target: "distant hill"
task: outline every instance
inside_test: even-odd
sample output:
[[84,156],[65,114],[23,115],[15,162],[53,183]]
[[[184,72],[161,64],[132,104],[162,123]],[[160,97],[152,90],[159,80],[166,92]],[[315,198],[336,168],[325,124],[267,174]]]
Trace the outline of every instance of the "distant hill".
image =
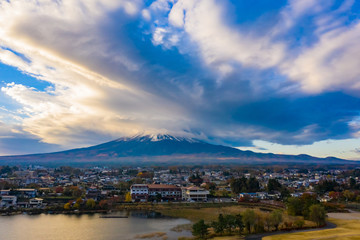
[[9,164],[36,164],[59,165],[103,164],[140,165],[148,164],[177,165],[187,164],[189,165],[200,164],[262,164],[345,164],[360,164],[360,162],[345,160],[332,157],[322,158],[318,158],[307,155],[290,155],[257,153],[250,151],[243,151],[235,148],[219,145],[210,144],[196,139],[191,138],[177,137],[169,135],[159,135],[139,135],[131,137],[125,137],[109,142],[94,146],[52,153],[24,155],[18,156],[6,156],[0,157],[0,165]]

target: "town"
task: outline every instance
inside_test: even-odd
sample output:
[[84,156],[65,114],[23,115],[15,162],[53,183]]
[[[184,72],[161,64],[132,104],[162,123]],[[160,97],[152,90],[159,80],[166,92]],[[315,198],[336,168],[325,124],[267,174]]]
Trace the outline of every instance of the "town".
[[289,197],[298,198],[305,194],[314,195],[319,202],[335,205],[334,203],[353,203],[360,202],[360,169],[343,169],[339,168],[325,169],[321,167],[306,168],[264,167],[256,167],[197,166],[189,167],[181,166],[159,167],[126,167],[118,168],[102,167],[80,168],[67,167],[49,168],[38,166],[17,167],[3,166],[0,170],[0,207],[3,214],[19,211],[28,211],[29,209],[46,211],[59,210],[78,211],[82,209],[109,209],[122,203],[150,202],[155,203],[178,202],[211,202],[215,203],[238,202],[259,202],[282,205]]

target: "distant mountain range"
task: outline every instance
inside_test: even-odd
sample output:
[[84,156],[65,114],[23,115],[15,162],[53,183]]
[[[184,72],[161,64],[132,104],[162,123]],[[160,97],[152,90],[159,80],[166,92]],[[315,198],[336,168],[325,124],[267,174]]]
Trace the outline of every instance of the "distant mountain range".
[[267,153],[257,153],[250,151],[243,151],[235,148],[219,145],[210,144],[196,139],[157,134],[158,135],[139,135],[131,137],[125,137],[95,146],[51,153],[14,156],[6,156],[0,157],[0,165],[9,164],[33,164],[56,165],[108,164],[125,165],[185,165],[208,164],[235,164],[244,165],[259,164],[263,165],[280,164],[360,164],[360,162],[341,159],[332,157],[322,158],[313,157],[308,155],[287,155]]

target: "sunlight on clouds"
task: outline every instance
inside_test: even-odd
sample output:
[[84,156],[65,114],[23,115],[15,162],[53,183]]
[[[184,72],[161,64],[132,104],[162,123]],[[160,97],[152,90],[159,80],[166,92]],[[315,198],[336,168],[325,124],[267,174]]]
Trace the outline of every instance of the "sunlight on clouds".
[[360,47],[357,40],[360,38],[360,22],[348,28],[338,28],[320,36],[319,42],[312,47],[305,49],[301,55],[295,58],[293,62],[284,63],[282,67],[285,74],[289,76],[292,79],[301,82],[303,89],[308,92],[313,93],[317,93],[329,90],[343,89],[345,90],[360,89],[360,85],[358,77],[360,74],[360,60],[358,57],[360,53]]
[[[22,126],[22,130],[39,138],[44,142],[65,145],[69,147],[80,146],[97,143],[102,139],[107,140],[124,135],[134,134],[145,129],[150,132],[165,127],[169,129],[180,129],[177,122],[171,119],[176,119],[176,115],[169,113],[175,110],[182,113],[180,118],[186,121],[182,110],[169,102],[165,102],[160,98],[128,84],[129,80],[116,74],[116,79],[111,79],[99,73],[89,70],[86,62],[80,62],[75,58],[84,54],[91,56],[96,60],[104,60],[115,68],[123,66],[130,71],[135,71],[139,68],[124,56],[108,54],[103,47],[107,40],[100,37],[97,29],[101,24],[101,19],[106,19],[107,12],[123,8],[127,14],[133,15],[140,11],[141,1],[86,1],[86,3],[69,1],[58,3],[51,1],[17,1],[0,3],[0,28],[2,29],[0,37],[0,61],[40,80],[49,82],[54,85],[43,92],[21,84],[9,83],[0,90],[22,105]],[[5,48],[19,52],[30,60],[26,62],[20,57]]]
[[[178,0],[168,13],[168,24],[174,28],[155,27],[153,31],[154,45],[176,46],[181,50],[187,47],[182,45],[185,41],[178,41],[174,44],[167,43],[170,35],[182,33],[182,39],[188,38],[198,46],[199,50],[192,49],[183,52],[194,54],[196,50],[204,61],[211,69],[215,69],[222,75],[226,75],[234,71],[232,66],[235,62],[246,67],[253,67],[261,69],[276,68],[291,80],[300,83],[303,91],[312,94],[326,91],[359,89],[358,77],[360,73],[358,56],[360,52],[358,41],[360,33],[360,24],[356,22],[350,26],[342,27],[341,20],[338,15],[349,9],[355,1],[347,0],[335,10],[329,10],[333,3],[324,1],[298,0],[291,0],[287,6],[279,13],[281,17],[279,23],[263,34],[244,30],[239,27],[230,26],[225,21],[226,10],[220,2],[212,0],[193,1],[189,0]],[[290,50],[285,41],[279,40],[279,36],[286,34],[304,15],[309,16],[315,16],[317,27],[314,31],[318,34],[316,43],[310,46],[300,46]],[[164,25],[164,20],[160,18],[156,20]],[[155,2],[160,2],[164,5],[164,0]],[[168,9],[164,7],[164,12]]]
[[[174,6],[169,14],[169,22],[178,28],[183,28],[183,30],[189,37],[193,41],[200,47],[200,53],[206,63],[212,66],[219,66],[224,66],[230,62],[235,61],[245,66],[264,68],[276,66],[283,57],[284,53],[284,45],[273,41],[268,36],[253,36],[250,34],[243,34],[239,31],[235,30],[226,24],[224,20],[225,10],[216,2],[212,0],[193,1],[185,0],[180,0]],[[223,71],[224,67],[220,67],[219,70]],[[230,67],[227,67],[226,71],[230,71]]]
[[341,158],[345,158],[355,160],[359,159],[360,155],[359,148],[360,142],[360,138],[352,138],[354,139],[338,140],[327,140],[315,142],[310,145],[285,145],[259,140],[253,141],[254,147],[239,147],[239,149],[244,150],[249,150],[257,152],[267,153],[271,152],[277,154],[306,154],[318,157],[325,157],[332,156]]
[[[330,92],[350,93],[358,97],[360,69],[360,44],[360,25],[358,19],[348,22],[344,16],[354,4],[354,0],[347,0],[335,6],[333,1],[289,0],[287,4],[276,10],[274,24],[263,24],[262,15],[251,23],[241,24],[229,13],[231,5],[228,1],[206,0],[155,0],[150,3],[139,0],[89,0],[85,1],[75,0],[52,1],[46,0],[0,1],[0,62],[13,67],[39,81],[50,83],[44,91],[14,80],[3,83],[2,92],[22,106],[14,111],[4,111],[3,124],[17,131],[12,134],[70,147],[87,145],[139,132],[169,132],[180,135],[192,131],[203,138],[229,139],[248,143],[255,139],[262,139],[268,142],[256,142],[260,147],[276,149],[275,142],[303,144],[314,142],[324,152],[325,147],[348,142],[336,142],[326,145],[318,141],[332,136],[336,138],[358,137],[359,125],[353,105],[339,105],[337,109],[325,114],[329,120],[318,117],[301,117],[317,113],[317,108],[308,110],[292,99],[319,95]],[[309,25],[302,34],[304,17]],[[315,147],[307,147],[316,155]],[[294,109],[300,111],[301,116],[293,113]],[[274,104],[267,104],[273,99],[277,99]],[[341,95],[342,99],[356,101]],[[312,100],[315,105],[321,98]],[[341,117],[333,114],[341,111]],[[12,136],[10,132],[3,133],[7,136]],[[287,121],[282,127],[281,121]],[[9,119],[16,119],[13,123]]]

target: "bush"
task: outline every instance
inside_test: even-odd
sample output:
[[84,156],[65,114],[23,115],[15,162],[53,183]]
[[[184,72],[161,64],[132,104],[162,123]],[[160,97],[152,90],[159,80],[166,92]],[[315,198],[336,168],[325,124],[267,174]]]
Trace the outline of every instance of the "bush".
[[299,218],[300,219],[298,219],[294,222],[294,226],[298,229],[304,228],[302,227],[305,225],[305,221],[304,220]]

